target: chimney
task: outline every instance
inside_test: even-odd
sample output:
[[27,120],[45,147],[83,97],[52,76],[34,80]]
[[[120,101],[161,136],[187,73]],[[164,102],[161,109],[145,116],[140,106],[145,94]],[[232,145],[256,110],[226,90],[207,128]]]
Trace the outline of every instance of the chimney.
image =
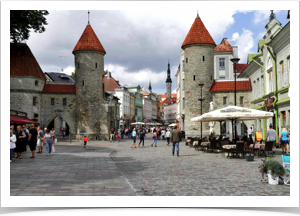
[[111,77],[111,72],[108,72],[107,75],[107,79],[110,79]]
[[116,83],[119,84],[119,82],[120,81],[116,80]]

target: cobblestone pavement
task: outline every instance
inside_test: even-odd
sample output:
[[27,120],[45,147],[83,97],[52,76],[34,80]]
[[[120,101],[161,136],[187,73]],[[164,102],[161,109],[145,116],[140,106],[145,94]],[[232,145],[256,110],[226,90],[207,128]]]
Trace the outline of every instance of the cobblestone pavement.
[[[160,195],[167,196],[290,196],[290,187],[285,185],[270,185],[266,182],[262,182],[258,169],[260,158],[255,158],[255,162],[247,162],[243,159],[228,159],[220,153],[204,153],[185,146],[183,142],[180,143],[180,157],[172,156],[172,147],[166,145],[166,141],[158,140],[158,147],[151,147],[151,138],[146,138],[145,147],[130,149],[131,139],[121,140],[121,143],[100,142],[88,143],[88,150],[83,149],[81,142],[72,142],[72,146],[65,140],[60,140],[56,146],[56,152],[49,156],[45,156],[45,147],[42,154],[36,154],[36,159],[29,159],[31,153],[24,154],[22,159],[13,159],[11,166],[11,195],[27,196],[32,195],[43,196],[76,196],[80,195],[121,196],[156,196]],[[281,162],[279,149],[274,159]]]

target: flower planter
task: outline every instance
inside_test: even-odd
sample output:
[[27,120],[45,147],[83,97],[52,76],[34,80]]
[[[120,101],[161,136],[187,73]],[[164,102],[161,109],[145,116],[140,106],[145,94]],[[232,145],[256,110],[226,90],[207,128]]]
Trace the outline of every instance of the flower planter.
[[254,156],[246,156],[246,161],[254,161]]
[[269,171],[268,176],[268,183],[272,185],[278,185],[279,183],[279,177],[277,177],[279,176],[275,177],[271,175],[271,171]]

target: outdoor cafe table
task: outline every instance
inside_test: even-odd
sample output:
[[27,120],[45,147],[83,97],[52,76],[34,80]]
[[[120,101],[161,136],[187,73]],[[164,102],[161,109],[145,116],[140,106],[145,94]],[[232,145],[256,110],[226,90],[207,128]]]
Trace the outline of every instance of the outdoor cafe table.
[[256,151],[255,154],[258,158],[258,155],[260,155],[261,153],[261,149],[264,149],[265,148],[265,144],[262,144],[259,143],[255,144],[255,145],[253,144],[252,144],[248,147],[252,148],[253,146],[254,145],[254,146],[254,149],[258,149],[259,151],[259,152],[257,155]]
[[228,154],[227,158],[231,158],[229,156],[229,154],[232,150],[236,148],[236,144],[233,144],[229,145],[224,145],[221,147],[228,150]]

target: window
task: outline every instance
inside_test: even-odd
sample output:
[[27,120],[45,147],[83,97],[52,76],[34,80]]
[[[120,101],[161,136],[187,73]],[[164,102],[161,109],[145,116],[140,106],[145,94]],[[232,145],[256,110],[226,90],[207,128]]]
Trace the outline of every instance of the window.
[[37,118],[38,116],[38,114],[36,113],[34,113],[34,118]]
[[227,97],[223,97],[223,105],[226,105],[227,103]]
[[182,83],[182,91],[186,90],[185,89],[185,82],[183,78]]
[[184,111],[185,107],[185,99],[184,97],[182,101],[183,105],[182,103],[182,108]]
[[244,105],[243,101],[244,97],[242,95],[240,98],[240,104],[243,105]]
[[77,63],[77,67],[79,68],[79,63]]
[[269,92],[273,92],[274,90],[273,75],[273,71],[272,71],[270,72],[269,73]]
[[36,97],[33,97],[33,106],[36,106]]
[[182,64],[182,68],[184,71],[185,67],[185,63],[183,59]]
[[221,69],[225,69],[225,58],[220,58],[219,61],[219,68]]
[[286,123],[286,114],[284,110],[282,113],[281,111],[282,119],[282,128],[285,127]]
[[193,75],[193,81],[195,81],[195,75]]
[[66,98],[63,98],[63,106],[66,106]]
[[35,86],[38,86],[38,81],[35,81]]
[[54,106],[54,98],[51,98],[51,106]]
[[282,81],[282,87],[284,87],[284,64],[282,61],[281,66],[281,67],[282,79],[281,77]]
[[85,83],[83,82],[85,81],[82,81],[82,85],[83,87]]
[[95,63],[95,68],[97,68],[97,63]]
[[136,117],[138,114],[138,110],[139,109],[135,108],[135,113]]
[[205,61],[205,56],[203,56],[203,61]]
[[260,95],[260,91],[259,86],[260,88],[259,79],[258,77],[257,82],[257,91],[258,97]]
[[186,58],[186,63],[188,63],[188,58]]

